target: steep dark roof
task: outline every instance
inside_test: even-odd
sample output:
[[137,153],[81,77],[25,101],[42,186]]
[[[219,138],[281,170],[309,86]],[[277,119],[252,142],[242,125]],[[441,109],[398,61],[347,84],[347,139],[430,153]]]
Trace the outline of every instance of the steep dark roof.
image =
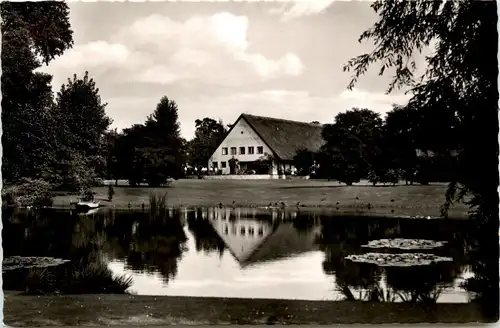
[[315,242],[317,233],[319,232],[318,228],[312,230],[307,232],[298,232],[294,226],[290,223],[283,223],[278,226],[276,230],[263,241],[254,251],[250,256],[241,263],[242,266],[271,261],[275,261],[283,258],[295,256],[307,252],[319,250]]
[[318,151],[320,147],[324,144],[324,140],[321,135],[323,126],[319,124],[306,123],[281,119],[251,115],[247,114],[242,114],[240,119],[245,119],[247,122],[281,160],[292,160],[296,153],[297,149],[305,148],[311,151]]

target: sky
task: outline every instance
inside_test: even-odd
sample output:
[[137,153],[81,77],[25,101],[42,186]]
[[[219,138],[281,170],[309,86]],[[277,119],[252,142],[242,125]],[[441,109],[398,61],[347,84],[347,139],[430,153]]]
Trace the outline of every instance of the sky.
[[363,31],[371,27],[378,17],[367,2],[318,0],[292,2],[70,2],[70,21],[74,34],[74,46],[41,70],[54,75],[53,88],[55,93],[72,75],[83,76],[87,70],[99,89],[102,100],[107,103],[106,112],[113,120],[113,127],[119,130],[144,121],[154,110],[161,97],[166,96],[178,104],[182,137],[191,139],[195,129],[195,120],[209,117],[222,120],[227,124],[232,123],[243,113],[309,122],[333,123],[336,114],[354,107],[369,108],[383,115],[392,108],[392,103],[403,104],[409,99],[402,90],[385,95],[391,76],[378,76],[378,64],[369,70],[351,91],[346,89],[352,73],[342,72],[342,66],[351,58],[374,50],[372,42],[358,43],[358,38]]

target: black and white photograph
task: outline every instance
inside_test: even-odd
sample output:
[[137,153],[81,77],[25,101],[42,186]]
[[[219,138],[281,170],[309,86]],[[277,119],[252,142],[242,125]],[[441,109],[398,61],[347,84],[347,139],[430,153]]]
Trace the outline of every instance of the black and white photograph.
[[271,1],[4,1],[0,2],[1,54],[2,316],[5,327],[124,327],[186,325],[246,325],[431,324],[496,323],[499,318],[499,172],[498,5],[496,1],[455,0],[359,1],[307,0]]

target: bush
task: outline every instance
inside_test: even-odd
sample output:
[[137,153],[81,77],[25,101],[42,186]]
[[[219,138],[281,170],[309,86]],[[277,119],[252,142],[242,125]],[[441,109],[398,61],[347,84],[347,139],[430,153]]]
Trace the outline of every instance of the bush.
[[100,179],[95,171],[94,164],[101,159],[99,156],[91,157],[86,157],[77,153],[68,154],[68,158],[59,160],[57,164],[57,168],[50,172],[46,172],[46,180],[50,182],[59,189],[63,190],[80,192],[91,187],[103,185],[102,179]]
[[25,291],[27,294],[34,295],[40,295],[52,292],[54,291],[54,283],[53,285],[54,280],[50,278],[50,274],[47,268],[34,268],[30,269],[26,278]]
[[298,149],[295,156],[294,157],[294,164],[297,169],[298,175],[305,176],[306,176],[310,174],[311,168],[314,164],[316,154],[306,149]]
[[398,170],[390,169],[388,169],[384,177],[384,183],[389,183],[394,185],[398,183],[401,177],[401,175],[399,171]]
[[378,174],[373,170],[370,170],[368,174],[368,181],[374,186],[378,183],[380,182],[380,178]]
[[111,185],[108,185],[108,200],[111,201],[112,201],[113,195],[114,197],[115,191],[113,185],[109,184]]
[[347,185],[353,185],[351,184],[356,183],[360,182],[361,178],[361,173],[357,166],[353,165],[347,165],[346,167],[342,169],[337,171],[335,176],[333,176],[336,180]]
[[394,185],[398,183],[401,177],[401,174],[399,170],[391,169],[387,169],[389,170],[379,170],[381,171],[370,170],[368,174],[368,181],[373,184],[374,187],[377,183],[382,183],[384,184],[389,183]]
[[132,277],[122,276],[115,276],[103,263],[91,263],[83,267],[76,268],[72,275],[68,284],[63,291],[68,294],[103,294],[107,293],[116,294],[124,294],[128,288],[132,285],[133,281]]
[[4,204],[14,206],[22,207],[33,206],[37,207],[52,206],[52,184],[42,179],[32,179],[26,178],[21,180],[19,184],[6,187],[2,190],[2,199]]
[[269,154],[265,154],[253,163],[253,168],[256,172],[258,174],[270,174],[272,170],[273,166],[273,156]]
[[157,193],[151,193],[149,196],[150,214],[154,216],[163,213],[167,210],[167,193],[161,195]]
[[90,189],[85,189],[87,190],[82,190],[81,195],[82,200],[85,201],[93,201],[94,197],[94,194],[92,190]]

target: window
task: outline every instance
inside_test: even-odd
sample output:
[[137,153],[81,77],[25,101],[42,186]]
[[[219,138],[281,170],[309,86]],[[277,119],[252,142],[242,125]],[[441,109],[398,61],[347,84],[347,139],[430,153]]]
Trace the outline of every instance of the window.
[[224,229],[225,236],[226,235],[230,234],[229,233],[229,230],[227,224]]
[[228,149],[229,148],[226,147],[222,148],[222,155],[228,155]]
[[231,155],[236,155],[237,154],[237,150],[236,147],[231,147]]
[[248,231],[249,235],[252,236],[254,235],[254,228],[252,227],[250,227]]
[[245,147],[240,147],[240,154],[243,155],[245,154]]
[[218,162],[213,162],[213,168],[218,168]]
[[226,168],[226,162],[221,162],[221,168]]
[[263,235],[264,232],[262,227],[259,227],[258,231],[258,235],[260,236],[264,236]]
[[257,149],[257,153],[259,154],[263,154],[263,147],[262,146],[258,146]]
[[243,225],[240,229],[240,235],[245,236],[246,230],[244,226]]
[[254,154],[254,147],[248,147],[248,154],[251,154],[249,155]]

